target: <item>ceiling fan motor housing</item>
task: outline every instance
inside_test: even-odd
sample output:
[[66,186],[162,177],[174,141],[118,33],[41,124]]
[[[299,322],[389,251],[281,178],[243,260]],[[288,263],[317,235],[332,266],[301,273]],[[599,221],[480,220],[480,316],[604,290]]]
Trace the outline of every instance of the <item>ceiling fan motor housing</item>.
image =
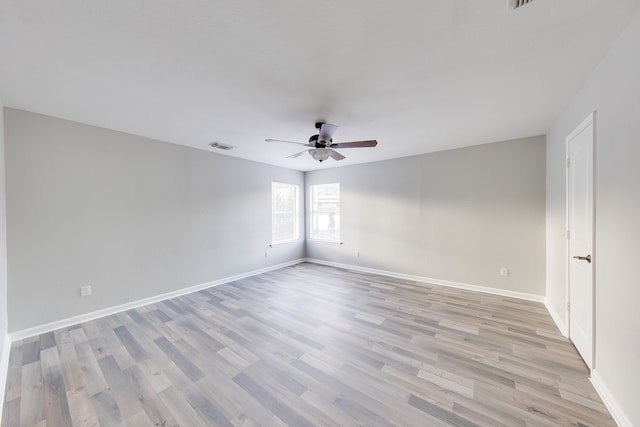
[[332,140],[328,141],[327,140],[324,144],[320,142],[319,141],[319,134],[315,134],[317,135],[312,135],[309,139],[309,145],[313,146],[316,148],[321,148],[331,144]]

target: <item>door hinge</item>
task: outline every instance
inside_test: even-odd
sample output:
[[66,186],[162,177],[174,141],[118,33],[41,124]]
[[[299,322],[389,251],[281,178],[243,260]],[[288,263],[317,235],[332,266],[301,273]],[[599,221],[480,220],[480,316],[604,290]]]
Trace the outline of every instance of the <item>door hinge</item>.
[[570,230],[567,230],[566,233],[566,238],[569,239],[570,239]]
[[567,168],[570,168],[571,163],[571,159],[569,158],[566,159],[566,164]]
[[570,302],[567,302],[566,307],[567,307],[567,311],[570,311]]

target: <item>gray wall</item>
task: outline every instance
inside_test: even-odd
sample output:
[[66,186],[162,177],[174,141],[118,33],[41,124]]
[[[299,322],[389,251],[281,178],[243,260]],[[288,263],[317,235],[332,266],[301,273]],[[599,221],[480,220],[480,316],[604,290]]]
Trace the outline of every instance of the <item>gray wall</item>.
[[[7,210],[9,328],[11,332],[244,273],[304,257],[304,240],[268,249],[271,239],[271,180],[303,184],[303,173],[207,152],[17,110],[5,108]],[[83,285],[93,285],[93,296],[80,298],[78,288]]]
[[[341,228],[343,245],[307,241],[307,255],[311,258],[400,273],[542,296],[545,290],[545,138],[540,136],[367,164],[310,172],[306,173],[306,184],[341,182]],[[500,277],[500,267],[509,267],[511,277]]]
[[[4,360],[3,356],[8,355],[8,352],[10,344],[8,336],[7,301],[7,258],[6,235],[5,171],[4,151],[4,124],[3,115],[0,113],[0,387],[4,388],[6,371],[4,363],[8,363],[8,360]],[[2,102],[0,99],[0,111],[2,111]],[[5,396],[1,392],[0,396]]]
[[640,150],[638,126],[640,119],[640,15],[638,15],[613,46],[582,89],[559,117],[548,134],[547,169],[547,243],[547,297],[550,305],[561,323],[566,322],[565,277],[566,269],[564,229],[565,225],[565,138],[591,111],[597,111],[595,153],[596,162],[595,183],[596,223],[595,244],[596,300],[595,325],[596,336],[595,375],[606,387],[614,403],[624,414],[629,425],[640,426],[640,406],[638,402],[640,390],[640,312],[637,307],[640,300],[640,282],[637,265],[640,255],[640,169],[638,165]]

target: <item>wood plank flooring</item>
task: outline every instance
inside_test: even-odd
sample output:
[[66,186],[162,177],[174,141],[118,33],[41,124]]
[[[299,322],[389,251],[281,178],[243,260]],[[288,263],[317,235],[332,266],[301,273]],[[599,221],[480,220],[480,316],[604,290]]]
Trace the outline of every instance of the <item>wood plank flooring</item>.
[[551,426],[604,427],[616,425],[588,380],[588,371],[571,344],[561,336],[542,304],[304,263],[15,342],[11,350],[2,426],[188,426]]

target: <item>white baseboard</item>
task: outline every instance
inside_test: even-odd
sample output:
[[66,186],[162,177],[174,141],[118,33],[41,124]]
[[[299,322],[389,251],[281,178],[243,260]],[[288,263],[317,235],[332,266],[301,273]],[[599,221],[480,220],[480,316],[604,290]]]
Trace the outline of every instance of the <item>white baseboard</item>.
[[38,335],[58,329],[110,315],[131,309],[191,293],[204,289],[217,286],[252,276],[286,267],[304,262],[304,258],[260,269],[241,274],[220,279],[186,288],[154,296],[119,305],[63,319],[26,329],[10,333],[9,338],[11,342]]
[[375,269],[352,265],[338,263],[311,258],[305,258],[304,261],[319,264],[325,265],[357,271],[419,282],[432,284],[474,291],[496,295],[543,303],[545,297],[538,295],[512,291],[463,283],[412,275],[401,273]]
[[569,331],[568,330],[568,325],[562,318],[557,311],[549,301],[549,300],[545,298],[544,303],[546,308],[562,335],[566,338],[568,338]]
[[9,358],[11,345],[11,341],[9,335],[5,334],[2,338],[3,343],[2,347],[2,351],[0,355],[0,384],[1,388],[0,395],[0,420],[2,420],[2,416],[4,405],[6,389],[6,381],[8,372],[9,364]]
[[183,295],[237,280],[304,262],[309,262],[391,277],[451,287],[538,302],[544,302],[544,297],[537,295],[481,286],[406,274],[326,261],[312,258],[303,258],[288,262],[209,282],[143,299],[63,319],[10,333],[9,337],[10,343],[19,340],[109,315]]
[[596,368],[591,373],[591,382],[619,427],[633,427],[634,425],[628,417],[604,382]]

